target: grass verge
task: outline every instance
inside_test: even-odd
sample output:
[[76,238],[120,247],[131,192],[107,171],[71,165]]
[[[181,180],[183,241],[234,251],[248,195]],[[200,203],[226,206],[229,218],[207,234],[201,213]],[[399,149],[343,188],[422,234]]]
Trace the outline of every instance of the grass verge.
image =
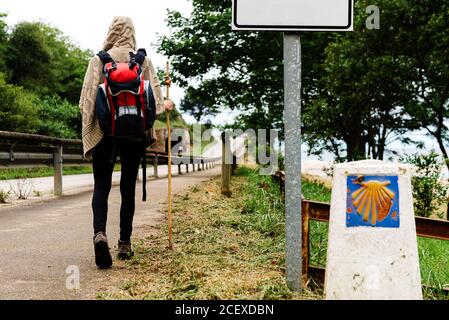
[[[54,167],[43,167],[41,168],[18,168],[4,169],[0,169],[0,180],[20,179],[27,178],[32,178],[54,176]],[[88,174],[93,172],[91,166],[69,166],[63,168],[63,174],[67,175]],[[119,171],[121,166],[116,164],[115,171]]]
[[217,179],[192,188],[181,196],[175,197],[174,212],[174,252],[167,249],[166,224],[157,226],[152,235],[135,243],[136,256],[125,265],[129,272],[121,273],[118,287],[98,294],[97,298],[106,299],[269,299],[320,299],[319,295],[307,291],[300,295],[290,291],[285,283],[284,266],[284,210],[278,186],[273,183],[269,177],[259,176],[257,171],[246,168],[240,168],[232,180],[233,196],[229,198],[220,195],[220,183]]

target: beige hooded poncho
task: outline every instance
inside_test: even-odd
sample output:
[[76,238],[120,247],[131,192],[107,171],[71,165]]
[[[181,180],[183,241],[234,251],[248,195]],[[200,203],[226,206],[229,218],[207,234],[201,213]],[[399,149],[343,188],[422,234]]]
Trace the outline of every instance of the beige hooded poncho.
[[[93,148],[101,141],[103,134],[96,117],[95,104],[97,91],[99,84],[103,82],[102,63],[98,56],[94,56],[90,62],[85,77],[82,89],[79,106],[82,116],[82,138],[85,158],[90,159]],[[103,45],[103,51],[107,51],[115,61],[122,62],[129,62],[129,52],[136,52],[136,47],[135,30],[131,19],[126,17],[115,17],[110,25],[107,37]],[[147,58],[143,65],[143,71],[145,80],[150,80],[155,98],[156,98],[157,114],[161,114],[164,110],[163,103],[163,96],[161,90],[160,83],[151,61]]]

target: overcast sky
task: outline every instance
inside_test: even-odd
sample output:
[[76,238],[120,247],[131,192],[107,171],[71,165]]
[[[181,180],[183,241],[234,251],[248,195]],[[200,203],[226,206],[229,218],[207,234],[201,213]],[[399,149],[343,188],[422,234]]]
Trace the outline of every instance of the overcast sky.
[[[191,1],[187,0],[143,1],[129,1],[109,0],[105,1],[85,0],[70,1],[44,0],[1,0],[0,11],[8,14],[6,21],[10,27],[20,21],[42,21],[60,29],[83,49],[90,49],[94,52],[100,51],[113,16],[122,15],[130,17],[134,22],[138,47],[146,48],[149,56],[157,69],[165,67],[167,58],[156,53],[154,46],[159,34],[169,34],[165,21],[167,9],[176,10],[189,15],[192,9]],[[174,85],[171,91],[172,99],[178,104],[184,95],[184,91]],[[192,117],[184,115],[185,119],[190,122],[194,122]]]

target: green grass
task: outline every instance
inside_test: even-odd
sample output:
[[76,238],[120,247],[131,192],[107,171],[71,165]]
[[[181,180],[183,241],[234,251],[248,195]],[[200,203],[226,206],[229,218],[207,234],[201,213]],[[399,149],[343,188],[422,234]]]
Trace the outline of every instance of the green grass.
[[266,176],[260,176],[257,170],[241,167],[236,172],[236,176],[245,176],[249,181],[245,191],[246,195],[244,200],[242,213],[247,215],[246,223],[248,228],[252,228],[268,236],[275,238],[283,237],[285,221],[284,212],[284,204],[280,193],[279,186],[272,182],[270,177]]
[[[20,168],[4,169],[0,169],[0,180],[18,179],[29,178],[46,177],[54,175],[54,171],[53,167],[43,167],[41,168]],[[63,175],[68,175],[87,174],[92,173],[92,166],[69,166],[63,168]],[[119,171],[121,165],[117,164],[114,170]]]
[[331,190],[320,184],[315,182],[308,181],[304,179],[302,181],[302,192],[305,199],[321,202],[324,202],[329,203],[331,200]]
[[449,289],[449,241],[445,241],[434,239],[422,238],[418,238],[418,246],[420,262],[421,276],[423,283],[435,289],[435,290],[424,289],[424,294],[427,299],[449,299],[444,294],[442,290],[444,288]]

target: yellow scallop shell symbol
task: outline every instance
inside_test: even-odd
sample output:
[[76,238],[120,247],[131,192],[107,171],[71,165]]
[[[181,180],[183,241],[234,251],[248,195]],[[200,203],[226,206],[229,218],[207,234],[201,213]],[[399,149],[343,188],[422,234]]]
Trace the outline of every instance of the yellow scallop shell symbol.
[[392,206],[395,193],[388,189],[387,186],[391,183],[388,181],[384,182],[373,180],[366,182],[360,176],[354,183],[358,184],[362,187],[353,193],[352,198],[353,204],[359,215],[363,215],[363,220],[367,222],[370,221],[373,226],[376,225],[377,221],[381,222],[387,217]]

